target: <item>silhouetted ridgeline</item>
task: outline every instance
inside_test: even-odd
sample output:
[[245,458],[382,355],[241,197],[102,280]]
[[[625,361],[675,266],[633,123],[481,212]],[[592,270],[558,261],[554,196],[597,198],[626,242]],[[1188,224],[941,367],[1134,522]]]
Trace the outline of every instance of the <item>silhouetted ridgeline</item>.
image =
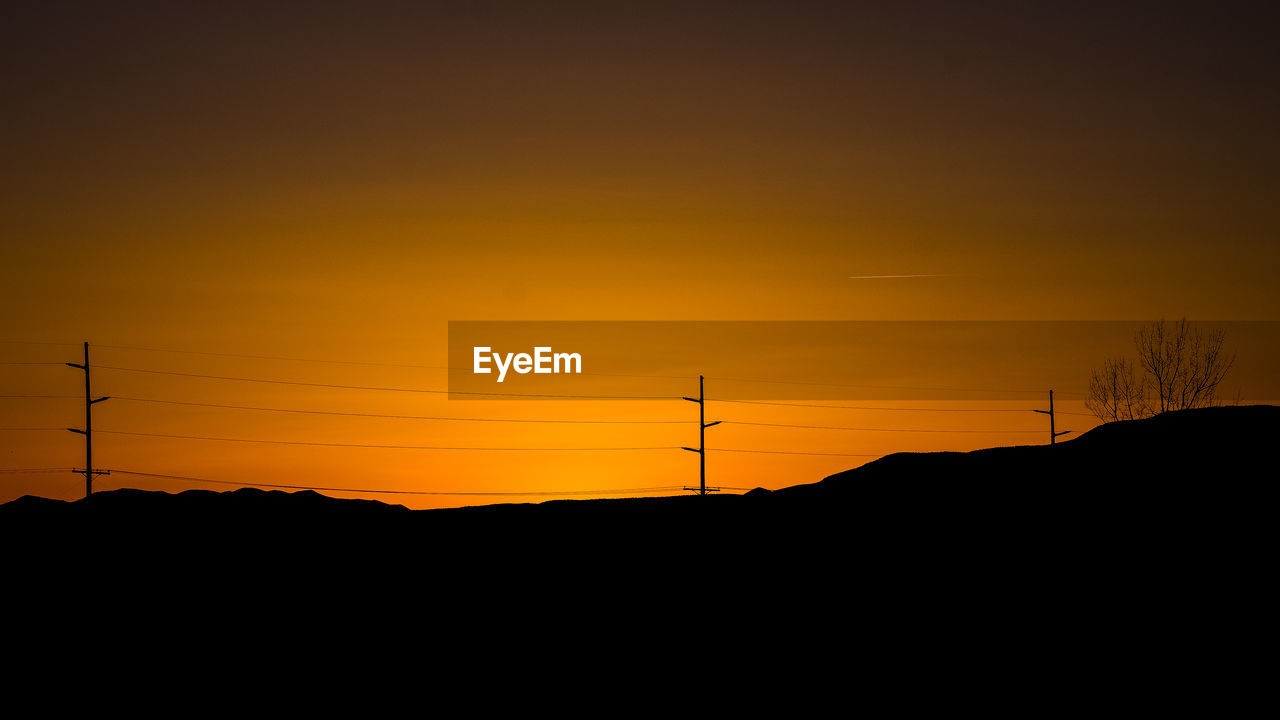
[[927,660],[957,682],[966,675],[1028,689],[1057,679],[1073,685],[1079,672],[1122,679],[1128,687],[1142,674],[1202,683],[1201,658],[1235,656],[1229,639],[1248,636],[1254,628],[1272,562],[1262,529],[1268,528],[1280,407],[1256,406],[1196,410],[1108,425],[1060,445],[890,456],[811,484],[734,496],[568,501],[417,511],[378,502],[334,499],[310,492],[192,490],[176,494],[117,489],[72,503],[27,497],[0,507],[0,526],[16,619],[75,626],[85,616],[122,631],[117,644],[209,626],[256,647],[313,648],[321,654],[371,638],[401,646],[400,627],[426,630],[413,647],[436,647],[447,637],[483,662],[523,641],[532,652],[587,646],[587,657],[624,657],[651,669],[682,661],[686,653],[745,672],[832,672],[826,685],[843,688],[849,658],[862,658],[888,673]]
[[101,491],[87,501],[62,502],[27,496],[0,507],[0,523],[19,546],[34,550],[31,537],[44,537],[53,545],[89,534],[99,548],[113,543],[139,543],[152,554],[240,549],[253,555],[294,547],[419,559],[425,554],[443,562],[464,562],[471,556],[516,557],[524,553],[550,553],[550,558],[634,555],[684,557],[701,543],[720,561],[798,552],[805,558],[862,551],[889,543],[893,554],[935,545],[938,552],[990,543],[989,551],[1000,555],[1061,546],[1084,550],[1112,540],[1165,532],[1164,542],[1177,542],[1201,531],[1238,532],[1235,522],[1255,510],[1274,473],[1272,445],[1280,432],[1280,407],[1248,406],[1182,411],[1144,420],[1108,424],[1059,445],[1004,447],[965,453],[908,453],[892,455],[814,483],[736,496],[571,500],[420,511],[374,501],[334,499],[312,492],[191,490],[175,494],[130,490]]

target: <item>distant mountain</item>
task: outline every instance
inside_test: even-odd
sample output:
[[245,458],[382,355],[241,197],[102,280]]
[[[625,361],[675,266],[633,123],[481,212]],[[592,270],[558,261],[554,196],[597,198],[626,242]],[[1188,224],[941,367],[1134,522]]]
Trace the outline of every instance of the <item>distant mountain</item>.
[[168,513],[181,515],[215,513],[234,515],[244,513],[259,513],[306,514],[408,512],[403,505],[391,505],[373,500],[332,498],[311,490],[288,492],[247,487],[225,492],[197,489],[174,493],[128,489],[99,491],[90,498],[66,501],[30,496],[25,496],[0,507],[0,518],[15,518],[25,513],[83,513],[91,509],[95,514],[112,513],[139,515]]

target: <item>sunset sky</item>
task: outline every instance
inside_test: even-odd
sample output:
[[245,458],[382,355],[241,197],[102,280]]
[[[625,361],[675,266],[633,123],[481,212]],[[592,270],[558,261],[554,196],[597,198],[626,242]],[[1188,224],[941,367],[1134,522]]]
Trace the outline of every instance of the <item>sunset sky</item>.
[[[1280,320],[1280,139],[1279,48],[1265,3],[851,3],[209,2],[7,3],[0,11],[0,183],[0,363],[0,379],[0,395],[72,395],[83,392],[79,342],[94,343],[95,369],[95,393],[123,398],[96,406],[95,428],[119,432],[354,444],[471,447],[675,447],[697,443],[696,406],[680,401],[463,401],[430,394],[246,382],[138,372],[148,370],[336,385],[445,389],[449,320],[1138,320],[1185,316],[1201,320]],[[95,437],[95,466],[227,481],[448,492],[602,490],[696,484],[697,456],[679,450],[464,451],[329,447],[102,434]],[[876,433],[734,425],[707,430],[710,446],[848,455],[713,454],[711,485],[777,487],[815,480],[885,453],[1044,441],[1045,423],[1037,414],[830,410],[791,406],[717,406],[707,417],[786,424],[885,428]],[[82,467],[83,439],[64,430],[0,429],[0,469]],[[79,428],[84,415],[75,398],[0,398],[0,428]],[[0,502],[29,493],[71,499],[83,494],[83,478],[55,472],[0,474]],[[425,417],[689,421],[632,425],[474,422],[251,411],[145,400]],[[913,402],[923,407],[1026,409],[1046,403],[1037,391]],[[227,489],[195,482],[115,475],[98,488]],[[1053,382],[1063,411],[1080,412],[1089,366]],[[495,501],[503,497],[368,495],[421,508]],[[697,378],[642,380],[656,395],[696,395]],[[707,395],[752,399],[751,383],[721,381]],[[1006,388],[1002,377],[964,378],[963,385]],[[900,433],[889,429],[964,429],[966,433]],[[957,385],[944,367],[926,385]],[[1085,431],[1094,421],[1071,416],[1062,426]]]

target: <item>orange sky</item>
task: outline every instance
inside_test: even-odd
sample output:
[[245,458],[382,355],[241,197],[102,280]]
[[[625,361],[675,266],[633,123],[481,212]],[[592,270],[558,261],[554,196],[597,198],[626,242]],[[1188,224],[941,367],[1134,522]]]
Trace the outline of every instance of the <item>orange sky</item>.
[[[1279,319],[1278,263],[1276,50],[1265,21],[1229,4],[1053,9],[912,2],[874,11],[833,3],[648,4],[627,10],[586,3],[549,10],[524,3],[76,3],[4,8],[0,21],[2,77],[0,340],[94,344],[443,366],[448,320],[1142,319]],[[99,466],[222,479],[354,487],[488,491],[621,488],[694,482],[697,457],[676,450],[623,453],[489,453],[277,446],[100,435],[95,453]],[[262,413],[124,402],[101,404],[98,427],[142,432],[381,444],[495,446],[692,444],[697,427],[500,425]],[[102,370],[95,381],[105,395],[387,414],[662,419],[693,418],[689,403],[465,403],[407,394],[248,384]],[[226,358],[101,348],[94,360],[131,367],[344,384],[444,387],[440,370]],[[716,428],[720,446],[877,453],[907,449],[961,449],[1030,440],[1026,435],[862,433],[735,427]],[[738,420],[912,428],[1042,428],[1040,415],[865,412],[739,406]],[[715,483],[749,487],[805,483],[858,462],[858,457],[718,455],[708,463]],[[80,438],[64,431],[0,431],[0,469],[82,464]],[[69,367],[0,365],[0,393],[76,394],[80,377]],[[79,424],[74,400],[0,400],[0,428]],[[25,493],[74,498],[83,486],[73,475],[1,475],[0,501]],[[77,360],[77,347],[0,344],[0,362]],[[112,478],[100,487],[189,488],[191,483]],[[420,508],[469,500],[395,497]],[[852,281],[879,274],[938,274],[946,277]],[[1088,367],[1058,386],[1080,390]]]

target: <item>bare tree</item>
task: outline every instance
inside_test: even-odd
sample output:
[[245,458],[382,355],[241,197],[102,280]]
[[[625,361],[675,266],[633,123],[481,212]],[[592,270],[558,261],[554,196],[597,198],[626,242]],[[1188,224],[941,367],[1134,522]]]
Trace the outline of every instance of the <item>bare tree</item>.
[[1136,419],[1148,416],[1151,410],[1148,384],[1145,378],[1137,373],[1134,366],[1123,357],[1110,357],[1105,360],[1101,370],[1094,370],[1091,376],[1085,406],[1104,422]]
[[1134,339],[1139,361],[1158,403],[1159,412],[1213,405],[1217,400],[1217,388],[1234,363],[1235,354],[1227,355],[1223,348],[1225,336],[1221,330],[1206,330],[1194,327],[1184,318],[1179,322],[1167,323],[1162,320],[1138,331]]

